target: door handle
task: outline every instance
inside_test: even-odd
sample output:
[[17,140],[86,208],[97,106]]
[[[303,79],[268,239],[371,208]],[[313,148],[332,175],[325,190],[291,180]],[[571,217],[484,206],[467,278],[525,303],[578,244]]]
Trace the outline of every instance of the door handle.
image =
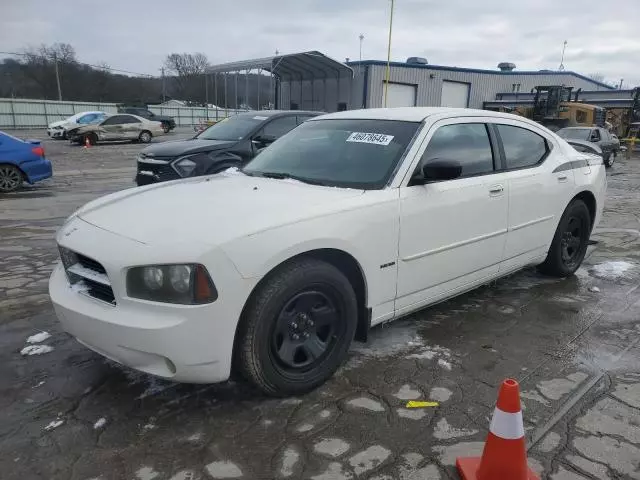
[[558,176],[557,178],[559,182],[566,182],[568,179],[569,178],[565,175],[561,175],[563,176]]
[[491,186],[489,190],[490,195],[495,196],[500,195],[504,190],[504,189],[503,185],[498,184],[498,185]]

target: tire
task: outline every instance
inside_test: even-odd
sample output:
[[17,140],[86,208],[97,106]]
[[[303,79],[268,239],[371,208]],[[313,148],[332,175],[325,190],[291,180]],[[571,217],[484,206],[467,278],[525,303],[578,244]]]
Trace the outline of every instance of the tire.
[[60,138],[63,140],[67,140],[68,138],[68,136],[66,130],[64,130],[62,136]]
[[165,134],[169,133],[171,129],[169,123],[165,122],[162,122],[162,127],[163,131]]
[[585,256],[591,231],[591,216],[586,205],[582,200],[577,199],[572,201],[564,211],[557,228],[546,259],[538,268],[541,273],[557,277],[564,277],[572,275],[580,266]]
[[247,379],[266,394],[273,396],[299,395],[313,390],[331,377],[345,359],[354,336],[357,322],[357,300],[352,286],[347,278],[337,268],[323,261],[312,259],[299,259],[285,265],[269,275],[253,294],[245,307],[238,330],[234,361],[236,366]]
[[611,168],[615,161],[615,154],[609,153],[603,157],[603,162],[605,166],[605,168]]
[[23,182],[23,175],[21,171],[16,166],[12,165],[4,164],[0,164],[0,193],[9,193],[14,191],[21,187]]
[[138,141],[142,143],[147,143],[151,142],[152,136],[150,132],[148,131],[143,131],[139,134]]
[[86,140],[88,139],[91,146],[95,146],[97,144],[98,138],[96,134],[94,133],[89,133],[82,137],[82,141],[81,144],[86,144]]

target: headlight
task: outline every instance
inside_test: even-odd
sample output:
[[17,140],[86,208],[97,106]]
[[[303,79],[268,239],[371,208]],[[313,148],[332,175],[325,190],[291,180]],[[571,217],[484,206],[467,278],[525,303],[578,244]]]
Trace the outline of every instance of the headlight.
[[197,264],[177,264],[175,265],[153,265],[130,268],[127,273],[127,293],[130,297],[159,302],[190,305],[208,303],[216,301],[218,294],[204,266]]
[[177,171],[180,176],[184,177],[188,177],[193,173],[196,168],[197,164],[193,161],[186,157],[181,159],[180,159],[173,164],[174,169]]

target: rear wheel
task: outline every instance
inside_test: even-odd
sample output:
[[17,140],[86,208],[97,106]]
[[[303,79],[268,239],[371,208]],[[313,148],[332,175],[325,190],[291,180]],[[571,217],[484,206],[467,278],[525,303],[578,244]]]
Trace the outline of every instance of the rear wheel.
[[17,190],[21,186],[23,182],[23,178],[22,173],[18,168],[13,165],[0,165],[0,192],[4,193],[8,193]]
[[325,262],[313,259],[301,259],[288,264],[272,274],[250,299],[242,318],[236,346],[236,363],[247,378],[265,393],[278,396],[302,394],[315,388],[331,377],[346,357],[356,329],[357,305],[355,293],[348,279],[335,267]]
[[603,157],[603,162],[606,168],[609,168],[615,163],[616,153],[614,152],[612,153],[605,154],[604,159]]
[[148,143],[151,141],[152,137],[151,133],[148,131],[144,131],[140,133],[139,138],[138,138],[141,143]]
[[541,272],[552,276],[563,277],[571,275],[579,268],[585,256],[591,231],[591,216],[586,205],[582,200],[576,199],[569,204],[562,216],[556,231],[545,262],[538,267]]

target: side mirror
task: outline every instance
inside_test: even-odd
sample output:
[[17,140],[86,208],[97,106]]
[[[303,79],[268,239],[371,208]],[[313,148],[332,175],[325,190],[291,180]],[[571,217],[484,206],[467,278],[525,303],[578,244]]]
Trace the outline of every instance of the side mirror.
[[428,183],[432,181],[452,180],[460,177],[462,173],[462,167],[458,161],[445,159],[432,159],[434,160],[429,160],[423,165],[421,173],[414,175],[411,182],[412,185]]
[[252,143],[257,146],[264,146],[268,145],[272,143],[276,140],[276,137],[272,135],[263,135],[265,134],[254,137],[252,140]]

